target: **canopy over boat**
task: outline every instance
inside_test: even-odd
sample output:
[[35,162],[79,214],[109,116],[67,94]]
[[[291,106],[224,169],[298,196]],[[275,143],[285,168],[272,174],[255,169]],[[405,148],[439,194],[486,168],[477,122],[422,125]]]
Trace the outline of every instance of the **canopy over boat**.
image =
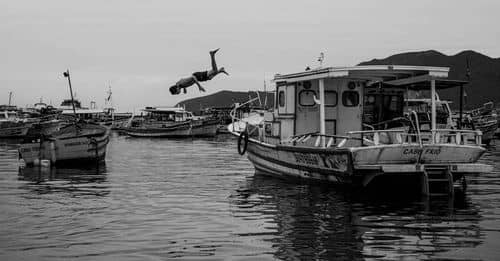
[[187,112],[184,108],[180,107],[146,107],[146,108],[141,111],[143,111],[147,112],[162,113],[162,112],[169,113],[178,113]]
[[285,82],[289,83],[324,78],[338,78],[345,77],[371,80],[377,82],[394,80],[419,76],[426,75],[439,78],[444,78],[448,77],[449,68],[445,67],[415,66],[397,65],[369,65],[365,66],[341,67],[333,67],[323,68],[296,73],[288,74],[276,74],[274,80],[276,82]]

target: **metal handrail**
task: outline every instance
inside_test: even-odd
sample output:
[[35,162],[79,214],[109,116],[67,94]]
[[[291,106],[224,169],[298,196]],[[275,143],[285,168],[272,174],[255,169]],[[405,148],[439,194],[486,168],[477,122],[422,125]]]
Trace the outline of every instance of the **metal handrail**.
[[235,116],[237,109],[241,108],[242,107],[247,104],[251,103],[256,100],[260,98],[257,97],[252,99],[251,99],[244,103],[240,104],[234,108],[234,109],[230,111],[231,123],[232,123],[233,131],[235,131],[234,129],[234,125],[235,121],[245,122],[247,124],[249,123],[243,119],[238,118]]
[[[402,135],[397,139],[403,141],[403,136],[410,137],[416,137],[421,147],[423,145],[422,137],[430,137],[433,143],[440,143],[439,141],[441,137],[455,137],[455,144],[462,144],[463,136],[466,135],[473,134],[477,145],[481,145],[481,139],[482,133],[478,130],[469,130],[447,129],[436,129],[432,132],[428,132],[422,133],[423,132],[412,133],[408,133],[404,130],[398,129],[391,129],[389,130],[376,130],[354,131],[348,132],[349,136],[348,139],[353,139],[352,135],[358,135],[356,134],[366,135],[368,134],[374,137],[372,142],[376,145],[379,145],[380,137],[380,133],[395,133],[398,135]],[[443,134],[447,132],[449,134]]]
[[321,139],[324,138],[329,138],[328,142],[326,144],[325,148],[331,147],[338,138],[342,141],[337,144],[337,146],[342,142],[353,137],[339,135],[321,134],[318,132],[313,132],[309,133],[306,133],[292,136],[285,140],[281,141],[283,143],[295,143],[299,142],[303,143],[307,141],[312,137],[316,137],[316,140],[314,144],[315,147],[321,147]]
[[373,130],[355,131],[351,131],[347,133],[350,134],[366,134],[382,132],[396,132],[394,133],[400,132],[404,132],[407,130],[399,129],[383,129],[379,130]]
[[423,147],[423,143],[421,137],[420,125],[418,115],[416,111],[414,110],[413,110],[409,113],[414,116],[415,120],[415,122],[414,126],[413,126],[417,133],[417,138],[419,142],[419,144],[421,148]]
[[325,134],[321,134],[318,132],[310,132],[312,133],[308,133],[296,135],[289,137],[292,138],[304,136],[310,135],[315,136],[331,137],[336,138],[349,138],[348,136],[338,135]]

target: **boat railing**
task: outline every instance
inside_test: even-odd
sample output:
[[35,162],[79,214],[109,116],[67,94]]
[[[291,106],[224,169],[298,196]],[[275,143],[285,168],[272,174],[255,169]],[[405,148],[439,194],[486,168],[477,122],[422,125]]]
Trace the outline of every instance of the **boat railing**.
[[348,137],[346,141],[354,138],[362,141],[361,146],[396,144],[418,144],[421,146],[424,144],[445,144],[468,145],[482,145],[482,132],[478,130],[439,129],[428,132],[422,132],[412,133],[408,132],[404,129],[390,129],[388,130],[374,130],[354,131],[348,132]]
[[309,146],[322,147],[322,140],[325,139],[325,148],[336,147],[344,140],[349,139],[348,136],[337,135],[321,134],[318,132],[313,132],[297,135],[292,136],[280,142],[283,144],[304,145]]
[[413,129],[416,129],[417,138],[420,146],[421,147],[423,146],[422,142],[422,138],[420,128],[420,124],[417,112],[414,110],[413,109],[410,113],[410,115],[414,117],[415,122],[411,121],[412,125],[413,125]]
[[[259,96],[255,98],[251,99],[244,103],[240,104],[235,104],[235,105],[234,109],[231,110],[229,114],[231,118],[232,122],[232,131],[235,132],[240,132],[246,129],[247,129],[247,125],[250,123],[245,120],[245,119],[237,117],[236,115],[238,109],[248,104],[250,104],[256,100],[260,100]],[[238,131],[236,128],[235,129],[237,121],[238,123]],[[242,127],[240,123],[244,123]]]

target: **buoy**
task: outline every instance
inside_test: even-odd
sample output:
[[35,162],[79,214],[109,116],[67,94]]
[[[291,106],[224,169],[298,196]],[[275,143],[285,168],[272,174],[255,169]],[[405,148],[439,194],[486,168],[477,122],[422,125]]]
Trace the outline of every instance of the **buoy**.
[[50,167],[50,160],[41,160],[41,166],[44,167]]

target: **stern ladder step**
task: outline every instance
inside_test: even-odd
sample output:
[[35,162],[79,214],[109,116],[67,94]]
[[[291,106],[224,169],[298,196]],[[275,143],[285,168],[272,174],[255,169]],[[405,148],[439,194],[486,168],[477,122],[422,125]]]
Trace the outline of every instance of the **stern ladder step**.
[[430,196],[439,196],[452,195],[454,194],[453,181],[453,176],[448,167],[446,166],[425,166],[422,175],[422,194]]

